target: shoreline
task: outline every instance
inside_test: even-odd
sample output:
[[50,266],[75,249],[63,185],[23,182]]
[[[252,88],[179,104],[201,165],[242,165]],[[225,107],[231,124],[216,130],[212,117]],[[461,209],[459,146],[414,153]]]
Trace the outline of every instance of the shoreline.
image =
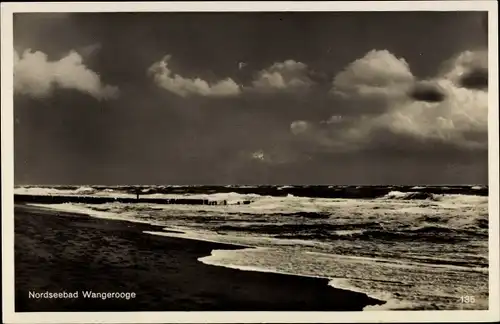
[[[144,231],[168,232],[161,226],[117,220],[108,220],[81,214],[54,211],[47,209],[15,204],[15,307],[17,312],[72,311],[360,311],[368,305],[382,305],[386,302],[369,297],[365,294],[336,288],[328,285],[330,280],[266,272],[246,271],[206,264],[197,259],[211,255],[213,250],[235,250],[249,247],[235,245],[148,234]],[[48,298],[37,299],[29,298],[29,291],[43,292],[86,291],[117,293],[136,293],[136,299],[95,299],[73,298],[52,299]]]

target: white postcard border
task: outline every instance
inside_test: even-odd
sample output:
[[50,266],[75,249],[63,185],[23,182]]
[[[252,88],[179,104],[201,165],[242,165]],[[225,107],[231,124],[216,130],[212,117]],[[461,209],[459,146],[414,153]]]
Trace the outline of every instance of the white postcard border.
[[[308,2],[304,1],[283,2],[113,2],[1,3],[1,59],[2,63],[1,88],[2,107],[1,114],[2,175],[2,208],[3,322],[8,323],[202,323],[254,323],[259,322],[282,323],[391,322],[447,322],[498,321],[500,317],[499,252],[499,157],[498,70],[498,10],[496,1],[370,1]],[[13,197],[14,180],[13,171],[13,65],[6,62],[13,62],[13,13],[18,12],[153,12],[156,11],[196,12],[241,11],[489,11],[489,17],[489,135],[489,283],[490,287],[489,311],[386,311],[346,312],[121,312],[15,313],[14,308],[14,236]]]

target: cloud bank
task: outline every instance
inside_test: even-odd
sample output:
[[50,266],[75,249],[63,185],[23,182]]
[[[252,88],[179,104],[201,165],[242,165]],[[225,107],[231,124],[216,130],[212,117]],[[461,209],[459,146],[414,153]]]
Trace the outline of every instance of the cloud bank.
[[[470,149],[487,149],[488,119],[487,67],[487,52],[463,52],[444,63],[440,71],[434,78],[427,80],[419,80],[411,73],[409,65],[403,58],[398,58],[390,52],[372,50],[363,57],[351,63],[334,77],[332,92],[344,100],[356,101],[357,105],[370,106],[375,98],[383,99],[384,109],[381,113],[373,115],[361,115],[354,119],[344,120],[335,116],[333,122],[330,119],[299,133],[315,129],[313,136],[316,143],[320,143],[334,150],[355,150],[391,142],[398,139],[406,141],[407,145],[414,143],[432,142]],[[298,135],[297,126],[291,127],[293,135]],[[320,126],[324,127],[322,132],[316,131]]]
[[228,97],[240,95],[241,91],[240,86],[234,82],[231,78],[229,78],[210,84],[206,81],[199,78],[192,79],[183,77],[172,72],[168,65],[168,61],[172,58],[169,54],[161,60],[153,64],[148,70],[148,74],[153,77],[156,84],[160,87],[182,97],[187,97],[193,95],[212,97]]
[[57,61],[49,61],[45,53],[28,49],[23,52],[21,56],[16,52],[14,54],[14,91],[17,93],[30,96],[36,98],[44,98],[50,96],[56,88],[69,89],[74,89],[92,96],[99,100],[103,100],[116,98],[119,94],[119,87],[103,84],[99,75],[84,65],[82,56],[75,51],[70,51],[68,55]]
[[247,89],[258,92],[265,93],[271,93],[285,91],[304,91],[310,89],[314,84],[313,80],[309,77],[309,73],[310,73],[306,64],[292,60],[285,60],[287,61],[275,63],[269,67],[260,71],[257,76],[252,82],[252,86]]
[[[248,85],[238,84],[231,78],[224,79],[211,84],[200,78],[196,78],[190,79],[174,73],[167,64],[172,56],[166,55],[163,59],[151,65],[147,72],[158,86],[168,91],[183,97],[188,97],[194,95],[209,97],[231,97],[238,96],[244,93],[263,94],[288,93],[302,93],[312,88],[316,84],[311,78],[312,73],[306,64],[292,60],[287,60],[283,62],[277,62],[266,68],[259,71],[253,79]],[[240,70],[244,66],[241,62],[238,65]]]
[[443,65],[443,73],[442,71],[443,78],[447,79],[453,82],[456,86],[470,89],[487,90],[488,86],[488,56],[487,51],[466,51],[454,57]]
[[[434,77],[420,81],[411,71],[410,65],[405,59],[385,50],[372,50],[347,65],[332,80],[330,93],[338,99],[354,103],[348,105],[354,109],[359,108],[359,113],[353,112],[347,116],[338,115],[333,108],[329,118],[319,122],[313,122],[306,120],[296,120],[290,124],[290,132],[297,138],[334,150],[355,150],[399,142],[409,145],[429,142],[471,149],[487,149],[488,60],[486,51],[467,51],[459,53],[442,64],[441,68]],[[304,93],[318,84],[311,79],[312,73],[306,64],[292,60],[276,63],[258,72],[248,86],[237,84],[233,79],[228,78],[211,84],[199,78],[189,79],[173,73],[167,64],[171,56],[167,56],[162,60],[153,64],[148,71],[158,86],[182,97],[195,95],[210,97],[233,97],[249,92],[253,94],[292,93]],[[380,110],[369,110],[376,104],[382,106]],[[361,112],[372,112],[365,115]]]

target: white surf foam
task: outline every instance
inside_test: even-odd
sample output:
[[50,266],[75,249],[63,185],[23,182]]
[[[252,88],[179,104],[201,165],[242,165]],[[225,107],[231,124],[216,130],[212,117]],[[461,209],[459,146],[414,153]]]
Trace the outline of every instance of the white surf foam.
[[59,204],[37,204],[29,203],[28,206],[38,207],[51,209],[57,211],[72,213],[88,215],[92,217],[105,219],[118,220],[123,220],[138,223],[146,223],[154,225],[160,225],[158,224],[154,224],[154,222],[142,220],[129,216],[125,214],[119,214],[111,212],[96,210],[88,207],[82,204],[65,203]]

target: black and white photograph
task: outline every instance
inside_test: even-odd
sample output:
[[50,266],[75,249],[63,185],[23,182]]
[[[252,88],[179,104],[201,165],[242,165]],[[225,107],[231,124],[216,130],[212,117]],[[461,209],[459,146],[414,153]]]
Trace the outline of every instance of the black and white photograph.
[[392,322],[390,314],[404,311],[399,320],[425,313],[436,322],[443,313],[461,318],[498,320],[498,104],[497,3],[492,1],[418,1],[404,11],[402,0],[393,10],[388,2],[349,2],[294,7],[294,2],[267,4],[219,2],[216,8],[197,3],[142,5],[135,3],[112,4],[66,3],[9,6],[2,2],[2,153],[3,305],[6,324],[59,315],[49,322],[75,323],[115,312],[114,322],[150,322],[149,311],[169,319],[169,313],[188,313],[192,322],[202,321],[209,312],[258,315],[261,322],[267,319],[263,314],[279,314],[281,322],[304,320],[334,322],[368,318],[381,322]]

